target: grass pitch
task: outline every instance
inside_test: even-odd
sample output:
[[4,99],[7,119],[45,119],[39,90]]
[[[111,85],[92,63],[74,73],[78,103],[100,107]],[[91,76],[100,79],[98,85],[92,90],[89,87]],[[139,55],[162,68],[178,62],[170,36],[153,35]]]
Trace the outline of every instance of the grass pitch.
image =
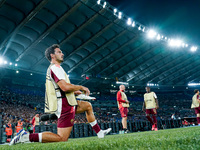
[[189,128],[170,129],[166,130],[152,131],[132,133],[127,134],[113,135],[108,135],[103,139],[99,139],[96,137],[81,138],[75,139],[71,139],[67,142],[53,143],[37,143],[19,144],[12,146],[4,145],[0,145],[0,149],[3,150],[11,149],[14,150],[26,150],[30,149],[35,150],[57,150],[55,149],[62,150],[106,150],[110,149],[119,150],[171,150],[200,150],[200,127],[187,127]]

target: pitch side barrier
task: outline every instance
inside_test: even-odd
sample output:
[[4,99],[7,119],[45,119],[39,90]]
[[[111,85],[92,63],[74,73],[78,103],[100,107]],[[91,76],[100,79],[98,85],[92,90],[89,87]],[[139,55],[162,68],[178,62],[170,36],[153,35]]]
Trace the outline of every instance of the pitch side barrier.
[[[70,138],[78,138],[85,137],[96,136],[96,134],[92,129],[90,124],[84,123],[80,123],[82,124],[74,124],[72,131],[70,135]],[[146,121],[130,121],[126,124],[128,125],[128,131],[129,129],[130,133],[135,132],[149,131],[151,130],[151,126],[150,122]],[[177,128],[183,127],[182,121],[181,119],[179,120],[158,120],[158,129],[160,130],[164,129]],[[113,128],[112,129],[110,133],[111,134],[119,134],[120,130],[122,130],[122,126],[121,122],[115,123],[117,122],[111,122],[107,123],[99,123],[101,129]],[[55,124],[50,124],[48,125],[40,125],[35,127],[35,132],[37,133],[41,132],[48,131],[55,133],[57,133],[57,125]],[[6,141],[6,137],[5,128],[1,128],[1,138],[0,136],[1,141],[0,141],[1,143],[5,143]],[[14,137],[15,130],[13,127],[13,136],[11,137]]]

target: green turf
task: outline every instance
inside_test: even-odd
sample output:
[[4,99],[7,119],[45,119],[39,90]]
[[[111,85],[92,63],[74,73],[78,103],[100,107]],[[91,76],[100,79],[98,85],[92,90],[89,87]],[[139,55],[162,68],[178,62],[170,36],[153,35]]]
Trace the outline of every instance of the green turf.
[[71,150],[75,149],[80,150],[95,150],[116,149],[114,150],[121,149],[129,150],[131,149],[135,150],[137,149],[142,150],[146,150],[150,149],[155,150],[200,150],[200,127],[189,127],[187,128],[172,129],[155,131],[141,132],[125,134],[115,135],[109,135],[107,136],[103,139],[99,139],[96,137],[92,137],[75,139],[71,139],[70,138],[68,142],[54,143],[38,143],[20,144],[12,146],[4,145],[0,145],[0,150],[9,149],[17,150],[21,150],[34,149],[32,150],[40,149],[44,150],[57,149],[61,150],[62,149],[66,150],[67,149]]

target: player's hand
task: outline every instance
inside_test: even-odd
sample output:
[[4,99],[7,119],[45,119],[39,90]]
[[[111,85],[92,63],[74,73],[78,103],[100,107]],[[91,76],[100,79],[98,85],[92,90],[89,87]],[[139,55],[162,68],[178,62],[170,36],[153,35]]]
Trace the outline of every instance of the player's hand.
[[130,101],[126,100],[126,103],[129,104],[129,102]]
[[79,95],[83,93],[80,91],[75,91],[74,94]]
[[90,90],[86,87],[82,86],[81,90],[85,93],[85,95],[89,96],[90,94]]

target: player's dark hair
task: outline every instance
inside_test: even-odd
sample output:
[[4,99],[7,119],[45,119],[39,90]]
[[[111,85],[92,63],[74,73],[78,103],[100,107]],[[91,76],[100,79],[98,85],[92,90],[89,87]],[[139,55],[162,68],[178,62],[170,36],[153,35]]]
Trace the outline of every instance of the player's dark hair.
[[60,48],[61,47],[57,44],[53,44],[53,45],[47,48],[45,52],[45,56],[50,62],[51,60],[51,55],[49,54],[55,54],[55,50],[56,48]]
[[194,91],[195,95],[199,90],[197,89],[195,89]]

